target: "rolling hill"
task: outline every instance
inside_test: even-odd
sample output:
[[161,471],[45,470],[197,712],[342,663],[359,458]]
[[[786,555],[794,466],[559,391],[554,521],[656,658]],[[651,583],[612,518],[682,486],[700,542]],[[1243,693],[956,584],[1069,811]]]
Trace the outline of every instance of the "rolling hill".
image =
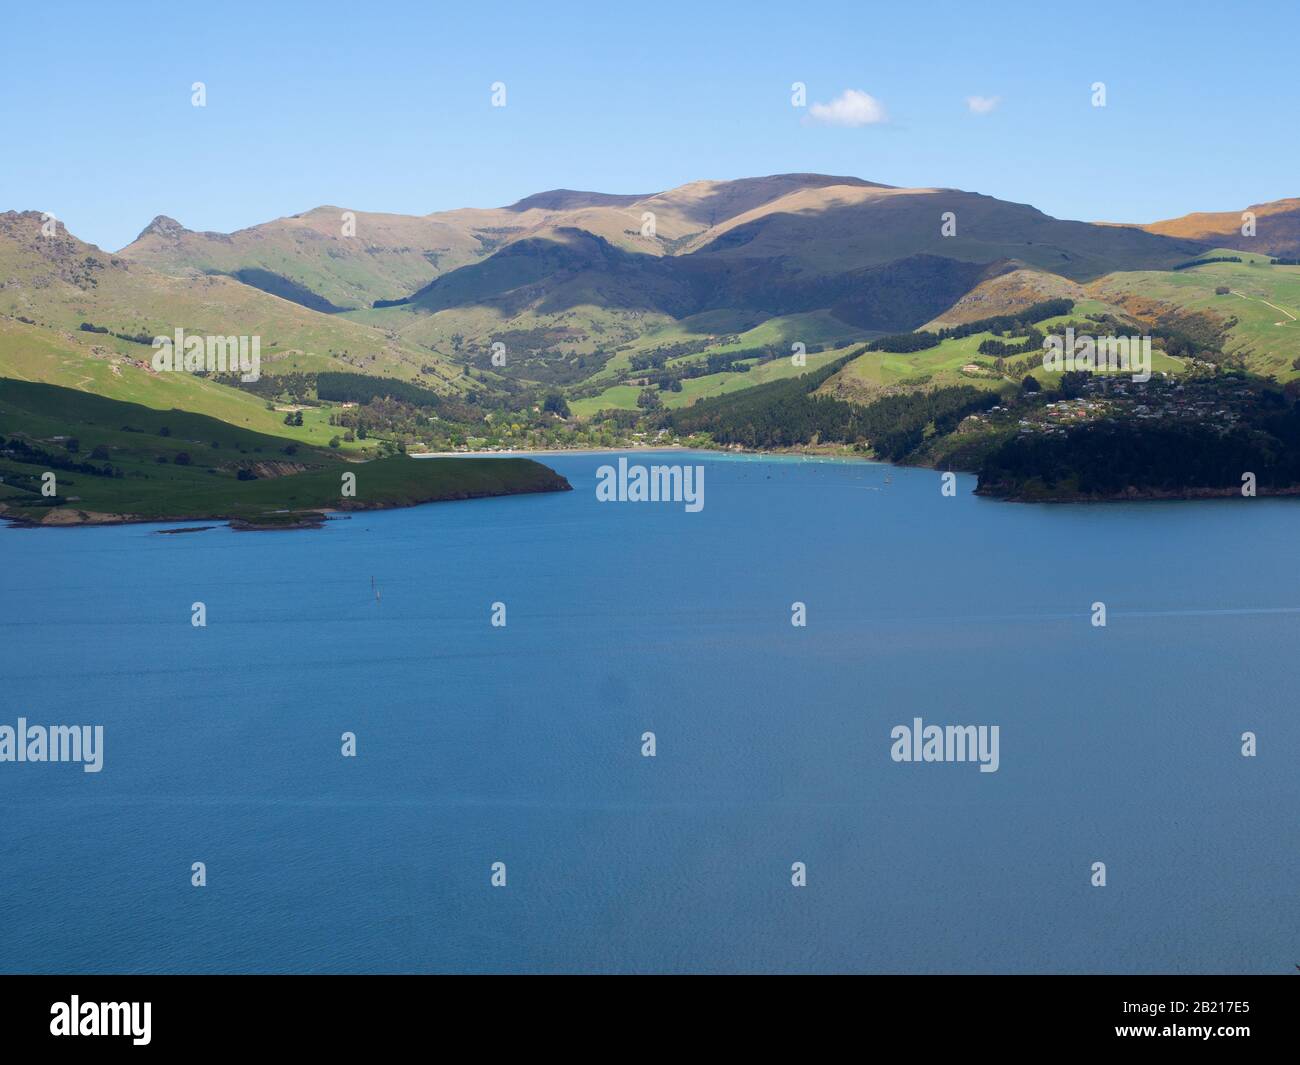
[[321,206],[305,213],[264,223],[230,234],[192,231],[166,216],[157,217],[117,257],[173,275],[225,275],[319,311],[333,312],[369,306],[376,300],[411,291],[439,273],[475,261],[483,256],[485,247],[471,226],[429,218],[356,211],[351,213],[355,236],[344,236],[348,212],[344,208]]
[[0,375],[84,388],[118,398],[172,403],[181,396],[201,405],[237,402],[222,385],[181,374],[155,374],[149,367],[152,338],[182,328],[193,334],[260,336],[262,374],[338,369],[420,379],[429,387],[452,394],[463,389],[459,368],[368,325],[317,312],[223,276],[174,277],[83,243],[58,225],[48,237],[36,212],[0,214]]
[[[1095,224],[1055,219],[1032,207],[954,188],[901,188],[848,176],[795,173],[727,181],[697,181],[661,192],[625,195],[556,188],[499,208],[468,208],[413,217],[324,206],[228,234],[194,232],[161,215],[119,254],[106,253],[60,230],[46,237],[34,212],[0,214],[0,377],[56,384],[161,410],[186,409],[296,443],[374,451],[362,427],[438,446],[543,439],[555,428],[541,402],[599,424],[604,412],[676,409],[842,363],[820,391],[854,403],[907,390],[1006,387],[977,350],[993,333],[950,339],[925,351],[860,352],[874,337],[962,325],[1054,300],[1072,300],[1077,314],[1225,337],[1224,363],[1289,381],[1297,377],[1292,268],[1211,241],[1236,215],[1199,215],[1147,226]],[[180,327],[193,334],[261,336],[263,386],[150,370],[151,338]],[[317,376],[328,371],[418,385],[415,393],[354,387],[364,412],[349,414],[317,393]],[[1259,232],[1285,253],[1300,200],[1258,206]],[[449,400],[439,409],[419,398],[419,387]],[[1229,254],[1244,263],[1191,263]]]
[[[958,190],[901,189],[850,178],[795,174],[725,183],[702,182],[641,199],[610,204],[564,196],[539,202],[572,208],[523,233],[516,233],[480,261],[441,274],[404,300],[354,316],[445,355],[466,354],[477,365],[486,367],[490,346],[500,341],[516,356],[516,372],[535,380],[570,380],[574,373],[546,374],[547,360],[588,358],[588,366],[672,321],[716,311],[742,312],[761,319],[825,311],[863,335],[914,328],[940,315],[982,284],[1011,271],[1037,271],[1047,287],[1091,280],[1118,269],[1167,269],[1200,253],[1205,245],[1135,229],[1056,220],[1031,207]],[[655,220],[652,238],[636,228],[648,214]],[[955,218],[955,234],[943,235],[946,214]]]
[[[1148,224],[1139,227],[1149,233],[1199,242],[1207,245],[1284,257],[1300,257],[1300,198],[1289,198],[1249,206],[1240,211],[1192,213],[1181,217]],[[1243,235],[1243,216],[1247,211],[1254,215],[1254,235]]]
[[[228,234],[194,232],[167,218],[157,218],[118,256],[176,275],[223,274],[322,312],[354,311],[396,302],[420,315],[459,310],[441,324],[413,323],[399,314],[361,318],[410,332],[421,343],[445,343],[452,335],[482,337],[493,331],[559,327],[562,311],[583,306],[674,317],[732,305],[781,314],[839,305],[864,328],[894,328],[929,307],[928,299],[954,299],[986,277],[980,271],[1001,263],[1021,263],[1080,281],[1118,269],[1160,269],[1189,258],[1200,249],[1195,241],[1122,227],[1056,220],[1027,205],[954,189],[894,187],[853,177],[799,173],[726,181],[699,181],[650,195],[624,195],[558,189],[527,197],[508,207],[446,211],[418,217],[352,211],[356,235],[345,235],[345,208],[323,207]],[[887,288],[891,320],[879,320],[881,310],[863,289]],[[908,306],[907,289],[926,292],[915,308]],[[941,224],[950,211],[957,231],[945,236]]]
[[[553,238],[561,231],[576,229],[599,237],[616,247],[652,256],[671,254],[681,242],[707,234],[712,225],[757,209],[800,188],[844,185],[871,186],[857,178],[796,174],[725,182],[699,181],[660,194],[622,195],[561,189],[531,195],[509,206],[490,209],[465,208],[415,217],[325,206],[228,234],[192,231],[165,215],[155,218],[118,256],[176,275],[223,274],[327,313],[368,308],[376,302],[406,298],[446,272],[478,261],[515,242]],[[642,235],[643,218],[648,211],[655,216],[655,234]]]
[[[60,525],[167,520],[232,520],[246,527],[283,528],[317,525],[327,510],[383,509],[437,501],[570,489],[566,479],[528,459],[458,459],[439,462],[392,456],[371,462],[345,461],[336,451],[292,445],[279,438],[236,427],[213,417],[176,410],[164,411],[54,386],[0,379],[0,516],[29,524]],[[342,489],[343,475],[353,477],[354,491],[349,494]],[[46,495],[41,488],[52,476],[55,495]]]
[[[1115,272],[1088,285],[1088,292],[1149,323],[1171,314],[1198,315],[1221,326],[1224,334],[1223,354],[1229,363],[1284,382],[1300,376],[1300,266],[1273,266],[1267,256],[1238,253],[1242,262],[1218,261],[1174,272]],[[1206,257],[1232,256],[1232,249],[1212,249]]]

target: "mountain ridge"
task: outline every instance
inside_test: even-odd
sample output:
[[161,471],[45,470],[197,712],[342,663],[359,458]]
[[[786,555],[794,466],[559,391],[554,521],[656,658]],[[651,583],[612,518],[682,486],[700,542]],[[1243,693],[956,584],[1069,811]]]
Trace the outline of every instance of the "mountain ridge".
[[[1146,224],[1140,227],[1150,233],[1200,240],[1208,245],[1289,257],[1300,256],[1300,196],[1253,204],[1241,211],[1209,212],[1193,212],[1179,217]],[[1254,215],[1254,234],[1242,233],[1246,225],[1246,213]]]
[[[721,181],[703,180],[644,195],[558,189],[536,193],[501,208],[460,208],[417,216],[358,211],[326,205],[224,234],[191,230],[175,219],[160,214],[116,255],[176,274],[211,273],[271,279],[271,292],[308,292],[330,309],[359,310],[412,298],[443,274],[475,264],[517,241],[553,237],[561,229],[583,229],[624,250],[661,258],[699,254],[779,257],[820,273],[834,274],[924,252],[984,263],[1012,257],[1081,278],[1117,265],[1089,251],[1088,245],[1129,245],[1119,266],[1145,255],[1141,265],[1161,266],[1198,250],[1193,241],[1135,226],[1118,227],[1055,219],[1032,207],[958,189],[933,187],[902,188],[851,176],[800,172]],[[938,217],[945,206],[957,213],[957,238],[941,238]],[[1054,242],[1070,247],[1062,256],[1043,246]],[[1033,239],[1034,229],[1056,232],[1056,237]],[[1148,244],[1140,247],[1135,232],[1147,233]]]
[[[116,253],[103,252],[59,230],[54,241],[41,235],[37,213],[0,215],[0,235],[19,247],[7,294],[3,278],[6,253],[0,239],[0,314],[57,329],[61,350],[85,352],[116,346],[127,368],[140,352],[121,343],[177,323],[218,333],[263,333],[266,368],[271,374],[335,369],[420,381],[440,392],[510,389],[627,380],[628,352],[646,349],[652,336],[687,336],[660,346],[684,352],[743,333],[810,342],[823,345],[969,320],[1034,304],[1051,295],[1077,299],[1103,277],[1167,273],[1223,246],[1214,227],[1107,225],[1055,218],[1032,206],[955,188],[893,186],[856,177],[795,172],[726,181],[699,180],[649,194],[616,194],[560,188],[532,194],[501,208],[463,208],[418,216],[354,211],[328,204],[225,234],[190,230],[172,216],[157,214],[130,245]],[[1243,355],[1278,363],[1283,354],[1270,334]],[[1262,222],[1287,217],[1295,200],[1258,206]],[[510,353],[509,370],[488,359],[497,344]],[[1261,315],[1268,302],[1232,306]],[[685,322],[725,323],[701,331]]]

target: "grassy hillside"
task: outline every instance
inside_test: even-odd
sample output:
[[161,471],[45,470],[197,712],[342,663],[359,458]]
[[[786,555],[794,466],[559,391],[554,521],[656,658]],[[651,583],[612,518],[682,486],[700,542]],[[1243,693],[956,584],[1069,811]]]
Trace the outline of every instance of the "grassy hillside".
[[[523,459],[464,459],[425,461],[399,457],[356,463],[329,451],[286,444],[284,440],[231,425],[208,416],[178,411],[162,411],[47,385],[0,379],[0,503],[4,516],[48,525],[123,520],[235,519],[263,526],[311,522],[324,509],[352,510],[405,506],[431,501],[564,489],[568,483],[543,465]],[[53,472],[58,495],[49,498],[41,493],[43,474]],[[344,474],[355,475],[355,496],[343,495]]]
[[[881,393],[913,389],[945,388],[966,385],[999,392],[1018,387],[1023,376],[998,371],[995,357],[979,353],[982,342],[1000,338],[994,332],[982,331],[964,337],[945,339],[935,347],[916,352],[902,353],[870,351],[860,355],[823,386],[823,394],[858,402],[867,402]],[[1115,314],[1120,308],[1095,300],[1078,300],[1070,313],[1048,317],[1035,324],[1041,332],[1059,331],[1069,323],[1083,324],[1090,315]],[[1152,372],[1180,373],[1185,369],[1182,363],[1153,348]],[[1054,387],[1060,375],[1045,371],[1039,366],[1032,369],[1032,375],[1047,387]],[[1009,363],[1026,357],[1022,355],[1009,357]]]
[[[1197,243],[1136,230],[1055,219],[1032,207],[961,190],[839,187],[800,190],[717,227],[692,252],[735,259],[776,258],[825,275],[922,254],[980,263],[1012,259],[1076,280],[1090,279],[1117,269],[1166,267],[1195,253]],[[955,215],[955,234],[945,237],[941,226],[946,212]]]
[[229,235],[195,232],[166,217],[155,218],[137,239],[118,253],[119,257],[174,275],[205,274],[243,275],[255,287],[274,287],[277,279],[301,290],[286,297],[312,305],[311,296],[331,310],[368,307],[376,300],[399,298],[420,289],[438,274],[475,261],[486,252],[470,228],[427,218],[358,211],[325,206],[301,214],[268,222]]
[[603,357],[677,321],[709,314],[737,314],[753,321],[821,312],[834,316],[845,331],[864,333],[914,328],[939,313],[986,278],[1007,268],[1002,262],[989,265],[925,255],[845,271],[827,278],[807,274],[781,258],[734,261],[710,256],[662,257],[633,256],[587,236],[569,233],[563,247],[543,241],[516,244],[488,260],[438,279],[408,305],[358,313],[358,318],[444,355],[467,353],[477,366],[485,366],[492,343],[500,341],[523,356],[511,374],[525,380],[548,381],[547,364],[571,354]]
[[938,316],[921,327],[930,330],[968,323],[997,315],[1019,312],[1036,303],[1051,299],[1064,298],[1081,302],[1087,295],[1082,286],[1063,277],[1040,269],[1018,268],[982,282]]
[[716,311],[696,315],[649,330],[635,340],[622,346],[588,382],[606,385],[599,393],[589,389],[569,404],[577,414],[588,415],[602,409],[635,409],[646,371],[634,369],[632,360],[663,352],[665,367],[672,369],[720,355],[761,352],[784,356],[773,361],[761,361],[757,356],[741,360],[751,370],[713,374],[683,382],[683,392],[664,393],[663,400],[668,407],[684,406],[700,397],[755,385],[785,375],[783,366],[795,371],[789,357],[796,342],[804,345],[810,367],[827,361],[823,352],[842,349],[875,335],[840,321],[826,310],[755,320],[762,317],[752,312]]
[[[806,366],[797,367],[788,356],[762,362],[756,359],[744,360],[744,365],[751,367],[748,371],[723,372],[696,377],[682,382],[682,392],[661,392],[662,405],[669,410],[685,407],[701,399],[739,391],[777,380],[795,377],[821,368],[846,354],[855,344],[806,355]],[[571,410],[578,416],[588,416],[602,410],[635,410],[643,386],[622,384],[611,386],[595,396],[575,400],[570,403]]]
[[[57,228],[54,236],[43,236],[39,213],[0,213],[0,276],[7,280],[0,288],[0,317],[53,332],[61,346],[98,349],[95,354],[120,366],[145,364],[153,353],[149,343],[155,335],[171,335],[178,326],[193,334],[260,336],[262,374],[318,369],[346,369],[406,378],[423,377],[430,387],[450,392],[460,390],[459,369],[429,351],[408,345],[380,330],[334,315],[318,313],[223,276],[169,277],[137,263],[104,253]],[[108,332],[84,333],[83,323]]]
[[[1090,292],[1135,314],[1155,317],[1167,308],[1206,313],[1230,323],[1226,351],[1252,372],[1286,381],[1300,377],[1293,363],[1300,357],[1300,266],[1268,266],[1268,257],[1229,249],[1207,251],[1203,257],[1240,256],[1242,263],[1216,262],[1174,272],[1145,271],[1110,275],[1089,287]],[[1228,293],[1215,292],[1227,287]]]
[[[1195,255],[1202,245],[1129,227],[1103,226],[1054,219],[1029,206],[953,189],[901,189],[849,177],[787,174],[723,182],[701,181],[651,195],[609,195],[557,189],[500,209],[449,211],[421,218],[355,213],[356,236],[343,236],[339,208],[322,208],[229,235],[192,233],[167,219],[158,219],[121,255],[171,272],[218,271],[300,301],[347,308],[346,315],[317,315],[380,331],[393,348],[422,353],[451,388],[461,384],[453,365],[467,363],[484,375],[477,383],[494,390],[604,382],[609,389],[625,384],[620,354],[660,340],[681,320],[711,315],[747,318],[739,332],[771,319],[821,314],[839,325],[814,342],[848,343],[864,333],[915,329],[1009,269],[1026,264],[1042,278],[1089,280],[1111,271],[1164,268]],[[377,356],[348,350],[340,337],[324,353],[365,369]],[[296,367],[318,370],[319,345],[305,346]],[[508,367],[490,365],[492,344],[506,345]],[[946,213],[955,215],[956,234],[943,234]],[[374,372],[401,377],[413,371],[379,367]],[[975,305],[953,312],[980,314]]]
[[[284,426],[282,412],[267,409],[267,403],[250,393],[189,373],[154,373],[135,360],[118,355],[115,349],[102,344],[99,335],[80,332],[76,334],[54,333],[10,319],[0,318],[0,376],[15,380],[46,383],[165,411],[176,409],[202,413],[241,428],[283,438],[281,445],[292,442],[324,447],[338,431],[329,425],[327,412],[317,409],[305,410],[303,427]],[[361,444],[346,444],[346,448],[360,448]]]

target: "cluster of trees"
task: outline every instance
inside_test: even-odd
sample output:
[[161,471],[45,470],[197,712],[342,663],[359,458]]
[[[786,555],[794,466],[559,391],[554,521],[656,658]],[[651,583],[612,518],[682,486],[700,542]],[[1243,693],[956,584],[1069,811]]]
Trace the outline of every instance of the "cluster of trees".
[[704,400],[666,416],[665,424],[681,435],[706,432],[721,444],[735,443],[750,448],[781,447],[818,442],[869,445],[878,457],[901,460],[921,445],[931,425],[936,433],[950,433],[965,416],[998,403],[997,394],[966,386],[888,396],[865,406],[815,394],[818,387],[858,353],[798,378],[770,382],[750,389]]
[[321,401],[365,403],[381,398],[390,398],[415,407],[434,408],[441,406],[443,399],[438,393],[418,385],[397,379],[342,372],[321,372],[316,375],[316,394]]
[[1015,378],[1023,377],[1029,371],[1042,365],[1044,354],[1042,350],[1031,348],[1026,354],[1024,358],[1008,362],[1006,358],[999,356],[994,360],[994,368],[999,375]]
[[[1168,311],[1154,321],[1146,321],[1140,326],[1122,320],[1111,314],[1091,314],[1085,322],[1073,321],[1051,327],[1050,334],[1063,336],[1068,325],[1077,333],[1090,332],[1095,335],[1125,335],[1140,329],[1149,334],[1167,354],[1179,357],[1194,357],[1213,362],[1229,362],[1222,354],[1231,329],[1239,320],[1235,317],[1223,318],[1210,311]],[[1031,364],[1041,363],[1041,356],[1036,360],[1031,359]]]
[[948,435],[966,416],[996,405],[999,401],[998,394],[968,386],[958,386],[923,392],[915,392],[885,397],[863,408],[859,421],[875,456],[893,461],[902,460],[922,445],[931,426],[936,436]]
[[1036,329],[1030,327],[1023,343],[1010,343],[1004,340],[990,339],[981,342],[978,348],[979,354],[990,355],[1001,357],[1023,354],[1042,348],[1044,338],[1043,333]]
[[[749,364],[758,365],[790,354],[778,345],[763,346],[709,354],[704,360],[681,363],[654,376],[651,381],[662,391],[681,392],[681,381],[724,372],[747,372],[753,367]],[[805,344],[804,354],[815,354],[824,350],[823,344]]]
[[650,369],[663,369],[669,356],[662,348],[646,353],[636,353],[631,356],[629,362],[631,370],[638,372]]
[[1075,302],[1067,298],[1058,298],[1035,303],[1018,312],[987,317],[964,324],[940,329],[936,335],[941,339],[961,338],[983,332],[1018,335],[1023,334],[1029,327],[1049,318],[1062,316],[1071,313]]
[[936,347],[941,341],[937,334],[923,331],[919,332],[886,335],[875,339],[868,346],[868,350],[895,353],[910,353]]
[[[868,345],[868,350],[905,353],[933,348],[946,339],[957,339],[987,331],[997,334],[1024,335],[1037,322],[1071,313],[1075,302],[1067,297],[1036,302],[1020,312],[993,316],[931,332],[926,331],[891,335],[878,338]],[[1042,344],[1040,333],[1038,343]]]
[[[80,449],[79,441],[68,441],[76,447],[68,447],[68,455],[60,455],[33,445],[20,437],[0,438],[0,453],[12,458],[17,462],[103,477],[122,477],[122,471],[110,465],[99,466],[72,458]],[[97,459],[108,459],[108,449],[101,445],[92,450],[91,457]]]
[[1153,339],[1161,339],[1164,350],[1169,354],[1178,357],[1195,357],[1212,361],[1222,361],[1221,354],[1228,338],[1228,332],[1236,322],[1236,318],[1223,319],[1205,312],[1171,312],[1160,317],[1149,329]]
[[771,360],[773,353],[760,349],[746,349],[733,352],[709,354],[703,362],[696,361],[685,363],[674,371],[674,375],[684,379],[688,379],[723,372],[747,372],[751,367],[744,362],[758,358]]
[[841,401],[811,395],[817,388],[864,349],[811,373],[762,384],[746,390],[701,400],[689,407],[674,411],[665,416],[664,424],[679,434],[708,433],[719,443],[737,443],[747,447],[777,447],[809,442],[814,439],[845,439],[855,408]]
[[350,441],[355,438],[366,439],[372,432],[381,432],[418,437],[431,421],[428,408],[385,396],[355,407],[344,408],[331,413],[329,417],[329,425],[346,429],[345,438]]
[[697,354],[712,346],[724,346],[735,342],[738,338],[733,335],[712,339],[690,340],[660,346],[647,353],[634,354],[630,360],[632,370],[642,370],[650,368],[662,368],[668,360],[688,355]]
[[[457,353],[465,360],[463,372],[468,374],[471,366],[494,373],[498,370],[492,363],[492,345],[498,342],[505,345],[510,373],[501,376],[498,385],[507,388],[513,377],[519,376],[548,385],[567,385],[581,381],[602,369],[612,356],[612,351],[596,350],[583,354],[574,348],[562,349],[557,342],[566,338],[559,330],[539,329],[518,329],[496,334]],[[483,373],[478,373],[478,380],[487,381]]]
[[153,336],[145,333],[135,334],[129,334],[111,331],[106,327],[98,326],[88,322],[82,322],[79,327],[81,331],[109,335],[130,342],[152,347]]
[[1242,262],[1241,258],[1237,256],[1219,256],[1217,257],[1208,257],[1197,259],[1175,265],[1171,268],[1174,272],[1192,268],[1197,266],[1220,262]]
[[299,404],[313,404],[317,375],[298,371],[274,375],[262,375],[255,381],[243,381],[241,375],[236,373],[213,373],[207,376],[219,383],[244,390],[269,401],[280,399]]
[[1290,488],[1300,485],[1300,406],[1290,405],[1277,393],[1265,393],[1246,422],[1226,432],[1208,424],[1163,424],[1143,425],[1131,422],[1101,422],[1075,428],[1064,434],[1021,434],[1009,440],[987,457],[979,474],[979,491],[1023,497],[1117,497],[1132,488],[1140,492],[1177,493],[1205,489],[1241,489],[1243,473],[1255,473],[1258,489]]

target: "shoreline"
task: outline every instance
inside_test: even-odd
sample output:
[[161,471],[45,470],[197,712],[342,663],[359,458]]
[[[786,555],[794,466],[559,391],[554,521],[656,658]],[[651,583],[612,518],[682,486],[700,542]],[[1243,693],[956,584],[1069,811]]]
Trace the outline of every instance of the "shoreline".
[[1190,502],[1214,500],[1265,498],[1280,499],[1300,496],[1300,485],[1277,489],[1259,489],[1254,497],[1243,497],[1238,486],[1218,488],[1203,487],[1178,490],[1150,490],[1130,493],[1124,492],[1103,496],[1079,494],[1063,495],[1035,495],[1019,493],[1004,493],[994,489],[976,489],[973,494],[981,498],[1010,503],[1049,504],[1063,505],[1156,502]]
[[591,455],[654,452],[683,452],[725,455],[749,455],[761,457],[782,457],[833,458],[906,468],[900,464],[874,458],[848,448],[829,446],[823,449],[784,448],[776,449],[754,449],[717,446],[691,446],[679,444],[641,444],[624,447],[601,447],[524,449],[500,451],[463,451],[408,453],[408,457],[417,459],[456,458],[528,457],[535,455]]
[[[72,520],[39,521],[6,512],[4,505],[0,503],[0,520],[8,529],[73,529],[129,525],[171,525],[200,522],[220,523],[237,532],[272,531],[290,531],[322,528],[327,522],[349,518],[357,513],[409,509],[425,505],[527,495],[558,493],[574,490],[567,480],[557,474],[561,483],[503,491],[462,491],[418,501],[335,506],[282,512],[287,515],[285,521],[264,521],[240,516],[211,514],[163,516],[122,515],[80,510],[58,511],[62,515],[75,514],[80,517]],[[200,529],[160,530],[160,532],[196,532]],[[46,513],[56,513],[56,507]]]
[[[0,503],[0,520],[9,528],[40,529],[68,529],[125,525],[172,525],[211,522],[239,532],[312,530],[359,512],[407,509],[428,504],[568,491],[573,488],[561,475],[561,485],[540,486],[508,491],[478,491],[460,492],[412,502],[339,505],[285,512],[285,520],[260,520],[243,516],[206,513],[157,516],[115,514],[71,508],[64,510],[53,508],[46,515],[59,514],[57,521],[38,521],[8,512]],[[676,453],[763,458],[819,459],[940,472],[938,466],[887,462],[845,447],[761,449],[664,444],[639,444],[620,447],[550,448],[485,451],[427,452],[407,455],[413,459],[505,459],[541,456],[590,456],[627,454]],[[1077,494],[1037,495],[1002,491],[978,486],[969,494],[995,502],[1064,505],[1151,502],[1190,502],[1239,498],[1238,486],[1124,492],[1103,496]],[[1300,484],[1279,489],[1259,489],[1258,498],[1294,498],[1300,496]],[[158,530],[162,533],[198,532],[205,529],[183,528]],[[955,469],[950,472],[977,477],[977,471]]]
[[[928,470],[953,473],[978,478],[978,470],[955,468],[944,470],[935,465],[893,462],[868,456],[843,446],[828,446],[821,448],[750,449],[718,446],[710,447],[669,444],[650,445],[643,444],[628,447],[549,449],[484,452],[432,452],[409,456],[414,458],[499,457],[524,457],[532,455],[595,455],[658,452],[675,452],[779,458],[783,457],[818,458],[885,466],[901,470]],[[1157,502],[1190,502],[1230,499],[1241,496],[1238,486],[1189,488],[1182,490],[1151,490],[1119,493],[1111,496],[1068,495],[1058,496],[1038,496],[1008,493],[979,488],[978,483],[970,495],[998,502],[1031,504],[1036,503],[1064,505]],[[1291,498],[1300,496],[1300,485],[1279,489],[1259,489],[1257,498]]]

